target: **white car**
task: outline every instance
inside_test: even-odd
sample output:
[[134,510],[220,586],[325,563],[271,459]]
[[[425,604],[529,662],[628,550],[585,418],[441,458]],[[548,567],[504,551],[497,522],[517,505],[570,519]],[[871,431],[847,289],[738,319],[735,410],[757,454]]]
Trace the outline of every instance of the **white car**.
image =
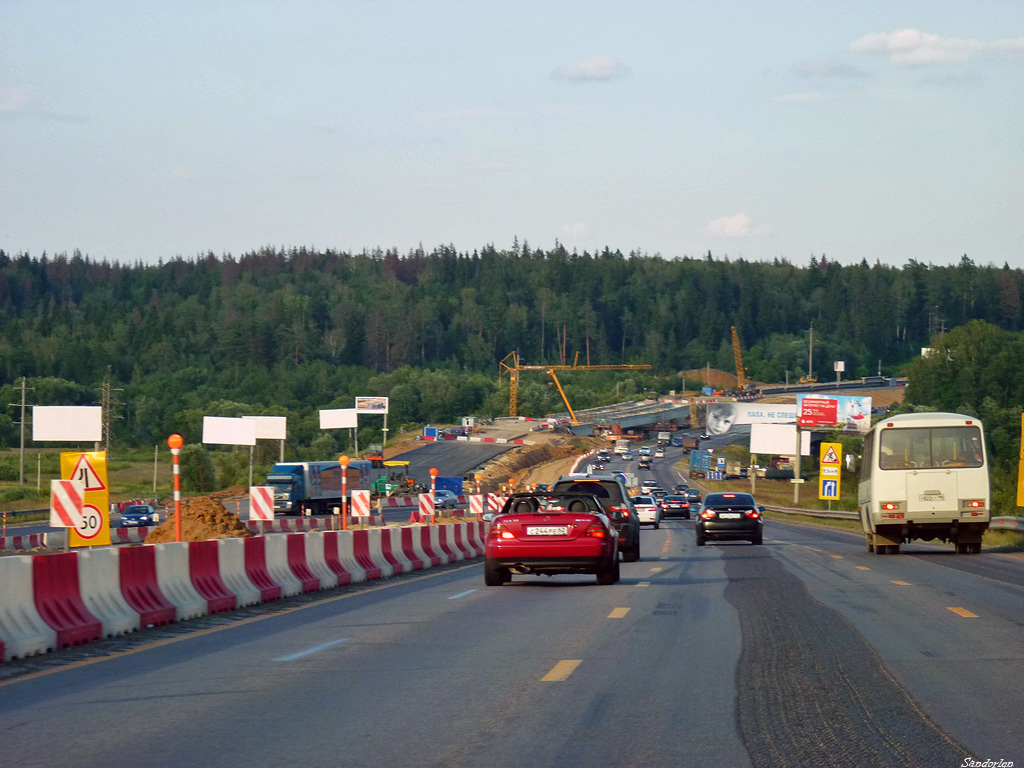
[[641,525],[651,525],[656,529],[660,528],[661,512],[661,506],[653,496],[643,495],[633,497],[633,502]]
[[452,491],[444,489],[439,489],[435,491],[435,509],[456,509],[458,502],[458,496]]
[[654,455],[655,458],[663,458],[665,457],[665,453],[663,449],[659,448],[655,450]]

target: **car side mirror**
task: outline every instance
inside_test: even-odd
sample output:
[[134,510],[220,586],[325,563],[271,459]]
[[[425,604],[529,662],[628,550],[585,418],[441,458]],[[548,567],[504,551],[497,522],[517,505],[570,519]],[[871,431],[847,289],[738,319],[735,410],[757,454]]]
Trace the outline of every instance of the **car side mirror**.
[[492,522],[496,516],[493,512],[489,512],[482,515],[482,520],[486,522]]
[[763,512],[762,513],[766,511],[766,507],[763,505],[758,505],[758,508],[759,512]]

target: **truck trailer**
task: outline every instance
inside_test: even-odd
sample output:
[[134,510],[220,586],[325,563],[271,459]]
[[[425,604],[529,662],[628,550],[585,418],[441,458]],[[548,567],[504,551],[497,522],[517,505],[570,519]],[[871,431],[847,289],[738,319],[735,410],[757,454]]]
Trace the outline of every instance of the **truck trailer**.
[[[267,476],[266,484],[273,488],[275,513],[287,515],[311,514],[322,515],[330,513],[333,508],[342,505],[342,468],[338,461],[322,461],[318,462],[296,462],[275,464]],[[347,490],[369,489],[371,480],[371,462],[364,460],[352,460],[347,468]]]

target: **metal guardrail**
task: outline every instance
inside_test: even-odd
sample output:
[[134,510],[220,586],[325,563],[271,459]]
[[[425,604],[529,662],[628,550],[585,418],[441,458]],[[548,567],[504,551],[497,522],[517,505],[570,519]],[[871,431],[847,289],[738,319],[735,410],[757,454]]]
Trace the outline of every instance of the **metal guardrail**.
[[18,510],[7,511],[6,514],[8,518],[14,517],[43,514],[49,514],[49,507],[44,509]]
[[835,510],[831,511],[825,510],[814,510],[798,508],[791,508],[765,505],[767,510],[778,512],[785,514],[800,515],[823,518],[856,520],[859,519],[859,513],[850,511]]
[[1004,516],[991,517],[990,528],[997,529],[1001,529],[1018,530],[1024,533],[1024,518],[1020,517]]

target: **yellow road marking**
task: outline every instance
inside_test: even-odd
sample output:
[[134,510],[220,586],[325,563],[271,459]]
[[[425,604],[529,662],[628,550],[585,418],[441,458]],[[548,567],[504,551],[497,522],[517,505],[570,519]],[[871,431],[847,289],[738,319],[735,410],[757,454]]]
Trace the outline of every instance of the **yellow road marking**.
[[836,559],[843,559],[843,556],[839,555],[834,555],[834,554],[830,556]]
[[948,607],[947,609],[956,614],[966,618],[978,618],[977,614],[975,614],[961,607]]
[[[66,671],[131,655],[199,637],[308,609],[376,591],[393,588],[410,582],[433,578],[469,568],[478,567],[480,563],[473,563],[461,567],[424,574],[419,576],[340,595],[322,600],[315,601],[272,613],[255,616],[230,623],[158,640],[126,650],[113,652],[105,656],[77,661],[65,665],[28,674],[5,681],[0,681],[0,688]],[[173,627],[180,627],[184,625],[179,622]]]
[[854,566],[858,569],[860,570],[864,570],[866,571],[871,569],[869,567],[861,566]]
[[549,682],[565,681],[579,665],[582,660],[562,660],[555,665],[550,672],[541,679],[540,681]]
[[652,572],[658,572],[662,571],[662,568],[660,567],[652,567]]
[[612,619],[619,618],[623,618],[630,611],[630,607],[620,607],[615,609],[606,617]]
[[650,586],[650,582],[640,582],[635,586],[640,587],[646,587]]
[[894,580],[892,583],[903,586],[909,586],[910,584],[906,582],[902,581],[898,581]]
[[807,545],[807,548],[813,550],[811,551],[815,551],[820,552],[821,550],[817,548]]

